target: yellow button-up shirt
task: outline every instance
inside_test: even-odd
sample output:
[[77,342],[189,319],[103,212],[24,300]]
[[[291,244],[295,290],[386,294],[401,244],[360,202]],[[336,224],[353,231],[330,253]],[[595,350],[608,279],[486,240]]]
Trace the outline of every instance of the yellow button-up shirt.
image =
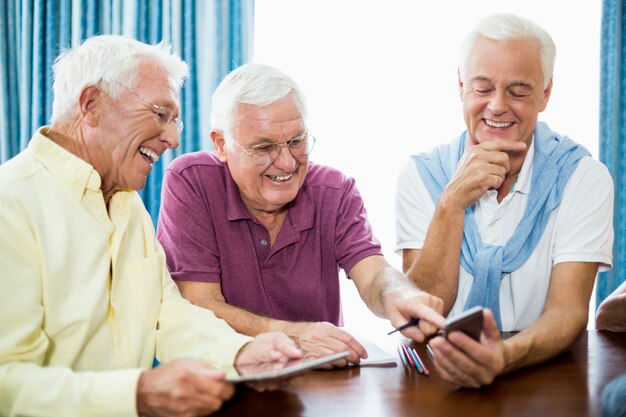
[[38,415],[63,416],[136,416],[136,387],[140,372],[151,367],[154,356],[163,363],[177,357],[195,357],[217,366],[231,365],[238,350],[250,339],[237,333],[208,310],[192,305],[181,297],[167,270],[162,249],[155,238],[153,224],[137,192],[118,192],[110,199],[108,211],[100,188],[102,179],[92,166],[57,145],[45,136],[46,127],[35,134],[26,150],[0,167],[0,416]]

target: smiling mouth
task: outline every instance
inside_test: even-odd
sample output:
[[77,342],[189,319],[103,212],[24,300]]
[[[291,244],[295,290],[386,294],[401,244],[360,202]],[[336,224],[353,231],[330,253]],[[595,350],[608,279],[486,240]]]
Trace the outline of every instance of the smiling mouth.
[[139,150],[140,154],[141,154],[148,159],[149,159],[151,163],[157,162],[159,159],[159,155],[155,152],[145,147],[140,147]]
[[293,176],[293,174],[289,174],[289,175],[280,176],[268,175],[266,176],[273,181],[278,182],[284,182],[290,180]]
[[510,126],[514,123],[510,122],[496,122],[488,119],[484,119],[485,122],[488,126],[496,128],[505,128]]

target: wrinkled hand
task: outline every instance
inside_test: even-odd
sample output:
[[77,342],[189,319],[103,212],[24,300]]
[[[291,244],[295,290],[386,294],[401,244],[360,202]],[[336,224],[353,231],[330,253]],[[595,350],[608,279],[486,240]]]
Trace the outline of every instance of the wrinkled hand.
[[506,175],[510,170],[509,153],[516,153],[523,152],[526,148],[526,144],[522,142],[514,142],[503,140],[493,140],[470,146],[466,150],[453,177],[444,190],[441,197],[446,201],[450,201],[457,206],[464,209],[472,205],[490,189],[498,189],[502,184]]
[[245,345],[239,352],[234,362],[235,366],[254,364],[262,362],[286,361],[290,359],[299,359],[304,355],[298,348],[292,339],[290,339],[286,334],[279,332],[260,333],[250,342]]
[[361,358],[367,358],[367,353],[365,349],[353,336],[330,323],[326,322],[315,322],[313,323],[289,323],[285,328],[285,332],[290,336],[295,339],[304,352],[306,357],[318,357],[345,351],[349,352],[348,356],[327,364],[320,366],[320,368],[327,369],[334,367],[343,367],[350,363],[358,364]]
[[139,415],[149,415],[154,417],[177,416],[187,417],[208,415],[216,411],[221,407],[223,402],[231,398],[234,392],[233,384],[223,382],[225,375],[223,371],[216,370],[203,363],[188,359],[178,359],[141,374],[137,387],[137,410]]
[[[297,348],[295,342],[282,332],[270,332],[259,334],[250,342],[243,347],[238,354],[234,363],[235,367],[243,366],[258,365],[267,367],[264,363],[274,362],[277,368],[280,367],[279,363],[284,363],[291,359],[298,359],[303,357],[303,352]],[[272,390],[281,388],[287,385],[291,378],[287,377],[260,382],[251,382],[246,384],[258,391]]]
[[429,342],[434,354],[434,364],[437,371],[444,380],[468,388],[478,388],[492,383],[496,376],[503,372],[505,365],[505,349],[502,339],[492,312],[487,308],[483,314],[484,320],[480,343],[459,331],[452,332],[447,339],[441,336],[435,338]]
[[386,315],[389,319],[394,327],[397,328],[409,321],[412,318],[419,318],[419,325],[408,327],[400,332],[405,336],[421,343],[429,336],[434,334],[441,328],[445,327],[445,319],[442,315],[443,311],[443,301],[439,298],[416,288],[409,288],[403,287],[386,293],[385,297]]

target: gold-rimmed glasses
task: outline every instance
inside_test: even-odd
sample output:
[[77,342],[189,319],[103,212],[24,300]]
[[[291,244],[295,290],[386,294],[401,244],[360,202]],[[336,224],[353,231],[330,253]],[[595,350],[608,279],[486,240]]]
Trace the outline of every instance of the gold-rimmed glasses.
[[120,86],[141,100],[148,105],[151,109],[158,124],[162,126],[167,126],[169,123],[174,122],[178,134],[181,134],[184,126],[182,121],[177,117],[175,117],[171,109],[168,107],[156,105],[139,94],[122,84],[118,82],[115,83]]
[[310,154],[314,146],[316,140],[314,136],[308,132],[300,136],[295,137],[281,144],[274,142],[261,143],[248,148],[243,147],[239,142],[234,141],[246,154],[255,165],[260,166],[270,166],[279,156],[283,147],[287,147],[292,156],[296,159],[300,159]]

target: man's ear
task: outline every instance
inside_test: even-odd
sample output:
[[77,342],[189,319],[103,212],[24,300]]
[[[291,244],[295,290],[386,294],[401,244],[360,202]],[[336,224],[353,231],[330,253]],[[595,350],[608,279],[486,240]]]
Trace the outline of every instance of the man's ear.
[[79,106],[82,119],[85,120],[90,127],[96,127],[100,119],[102,97],[104,93],[102,91],[99,87],[91,85],[84,88],[79,97]]
[[226,147],[227,147],[223,132],[216,130],[211,130],[210,135],[213,144],[217,155],[221,162],[227,162],[227,152]]
[[540,104],[539,112],[543,112],[547,106],[551,94],[553,83],[552,79],[550,81],[543,93],[543,97]]

